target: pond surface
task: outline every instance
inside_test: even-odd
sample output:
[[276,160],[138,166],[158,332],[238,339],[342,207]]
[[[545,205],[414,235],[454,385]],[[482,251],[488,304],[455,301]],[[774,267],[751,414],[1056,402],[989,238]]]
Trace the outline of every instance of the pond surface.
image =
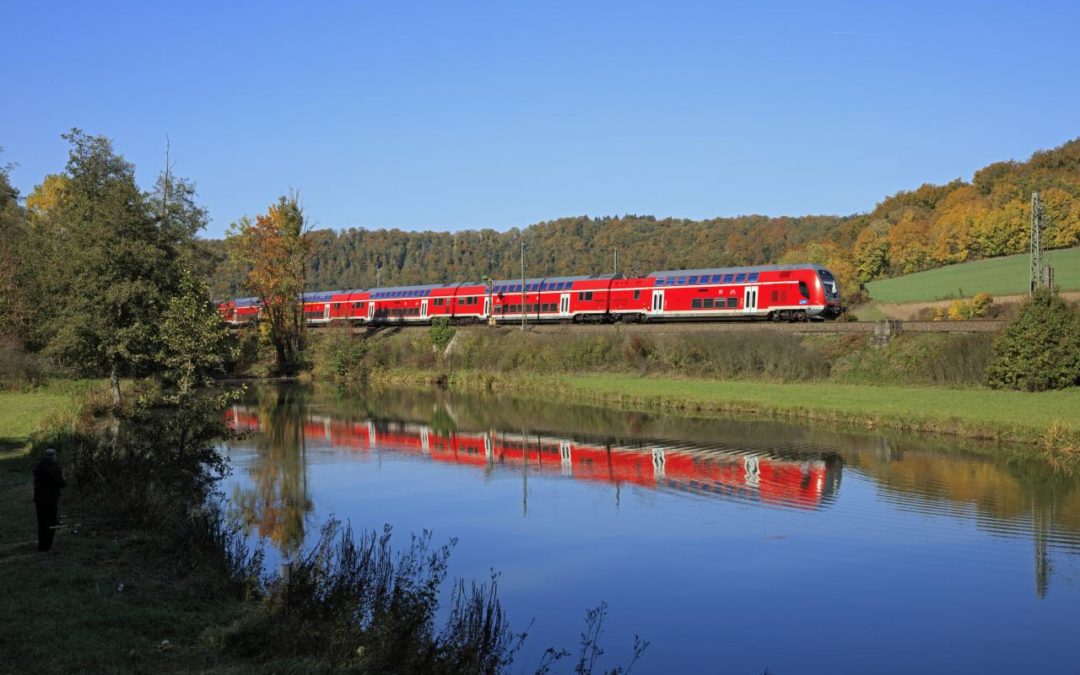
[[264,539],[270,565],[298,551],[330,514],[366,530],[392,523],[400,546],[411,532],[432,529],[436,543],[456,537],[450,576],[485,581],[492,567],[500,572],[499,595],[515,630],[536,619],[515,672],[531,672],[545,646],[576,647],[586,609],[608,603],[603,639],[605,666],[628,663],[635,633],[652,642],[633,672],[787,673],[953,673],[1080,672],[1074,637],[1080,622],[1080,479],[1076,472],[990,447],[915,438],[835,432],[775,422],[695,419],[499,398],[473,398],[426,392],[384,391],[354,394],[290,387],[264,387],[229,412],[234,424],[252,435],[227,447],[234,472],[225,485],[233,511],[247,522],[251,540]]

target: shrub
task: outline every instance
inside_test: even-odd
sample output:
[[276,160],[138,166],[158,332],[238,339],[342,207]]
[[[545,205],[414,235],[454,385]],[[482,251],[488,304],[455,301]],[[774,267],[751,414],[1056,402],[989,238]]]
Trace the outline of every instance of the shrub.
[[445,350],[455,335],[455,330],[451,325],[449,318],[441,317],[434,320],[433,321],[429,331],[429,335],[432,343],[440,352]]
[[[990,294],[984,292],[976,294],[971,300],[956,300],[949,305],[946,317],[950,320],[968,320],[992,316],[993,310],[993,299]],[[937,313],[935,313],[935,320],[940,320]]]
[[47,362],[39,355],[28,352],[17,339],[0,337],[0,389],[19,389],[36,386],[44,383],[54,372]]
[[330,374],[334,378],[346,379],[362,376],[364,372],[364,362],[367,352],[367,341],[354,335],[348,328],[331,328],[323,335],[314,352],[316,370]]
[[334,667],[365,672],[498,673],[508,666],[513,654],[513,638],[499,602],[494,577],[490,585],[457,583],[452,589],[449,612],[442,631],[435,630],[441,592],[453,543],[432,549],[430,532],[412,538],[410,546],[395,554],[390,544],[391,531],[388,525],[382,533],[368,532],[355,539],[352,529],[331,518],[312,547],[288,563],[282,573],[264,580],[256,592],[260,599],[216,637],[226,652],[262,659],[299,658]]
[[991,387],[1036,391],[1058,389],[1080,384],[1080,312],[1052,291],[1040,289],[1018,309],[1017,316],[1004,330],[995,342],[988,370],[987,381]]

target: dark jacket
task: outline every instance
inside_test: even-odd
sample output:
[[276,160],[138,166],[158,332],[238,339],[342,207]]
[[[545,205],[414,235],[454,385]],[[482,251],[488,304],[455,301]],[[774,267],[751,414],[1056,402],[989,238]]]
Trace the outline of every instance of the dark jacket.
[[66,486],[60,466],[53,460],[46,458],[39,461],[33,470],[34,482],[34,502],[56,504],[60,496],[60,489]]

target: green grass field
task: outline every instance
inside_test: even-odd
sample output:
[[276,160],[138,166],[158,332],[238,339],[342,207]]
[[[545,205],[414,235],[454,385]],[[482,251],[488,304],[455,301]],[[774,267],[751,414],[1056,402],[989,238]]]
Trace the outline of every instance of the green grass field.
[[1056,423],[1077,432],[1080,428],[1075,419],[1075,411],[1080,409],[1080,389],[1035,393],[982,389],[952,389],[932,387],[908,387],[815,383],[811,384],[659,379],[624,376],[591,375],[565,378],[566,383],[574,390],[589,394],[647,400],[703,404],[707,407],[737,408],[767,411],[804,411],[808,417],[861,417],[895,421],[907,420],[914,427],[947,429],[958,423],[970,429],[1011,429],[1028,438],[1034,438]]
[[[870,282],[867,286],[872,299],[878,302],[920,302],[962,297],[970,297],[982,291],[997,296],[1027,293],[1029,280],[1029,255],[1022,254],[954,265],[898,277]],[[1054,266],[1056,285],[1063,290],[1080,290],[1080,247],[1051,251],[1045,254],[1046,264]]]
[[60,382],[26,392],[14,392],[0,391],[0,451],[22,446],[30,435],[53,413],[69,405],[79,393],[86,391],[95,384],[89,381]]

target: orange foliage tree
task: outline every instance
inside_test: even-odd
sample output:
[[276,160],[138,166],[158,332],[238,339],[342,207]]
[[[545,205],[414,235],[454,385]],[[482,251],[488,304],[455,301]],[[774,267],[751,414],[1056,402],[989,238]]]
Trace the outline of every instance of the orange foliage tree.
[[269,338],[275,350],[276,370],[279,374],[293,374],[302,366],[304,346],[304,322],[301,296],[305,289],[307,264],[311,253],[311,243],[297,195],[281,196],[277,203],[269,207],[267,214],[257,216],[254,221],[246,217],[229,227],[227,241],[232,261],[246,270],[245,288],[260,300],[262,307],[261,318],[268,328]]

